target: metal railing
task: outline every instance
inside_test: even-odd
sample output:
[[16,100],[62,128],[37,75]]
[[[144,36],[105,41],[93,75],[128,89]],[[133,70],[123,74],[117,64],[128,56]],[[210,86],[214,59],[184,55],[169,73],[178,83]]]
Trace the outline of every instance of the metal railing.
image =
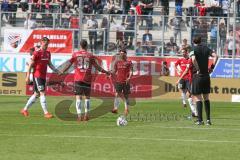
[[[182,40],[185,39],[191,44],[192,38],[197,35],[202,36],[205,44],[217,51],[218,55],[222,57],[239,57],[239,51],[237,46],[239,41],[239,29],[238,25],[240,21],[240,18],[226,17],[191,17],[183,16],[177,18],[181,19],[181,24],[176,24],[180,22],[174,16],[152,15],[151,17],[147,16],[139,16],[135,14],[135,19],[133,23],[134,28],[132,30],[126,29],[127,25],[125,24],[121,25],[127,16],[128,15],[108,14],[95,15],[98,24],[98,28],[96,28],[97,38],[95,46],[97,45],[93,52],[101,54],[111,54],[117,51],[119,45],[118,43],[119,39],[129,43],[129,37],[132,42],[132,46],[127,46],[129,52],[135,54],[136,50],[141,50],[138,55],[161,56],[180,56],[179,50],[181,47]],[[0,12],[1,17],[0,22],[1,29],[0,30],[1,40],[0,44],[2,47],[3,41],[3,30],[6,28],[13,28],[40,29],[44,28],[57,29],[72,30],[75,38],[74,40],[73,46],[76,50],[79,46],[79,41],[83,38],[89,41],[88,30],[86,26],[87,21],[91,15],[84,14],[83,16],[67,13],[55,13],[23,12],[19,13],[13,12]],[[148,43],[143,43],[143,36],[147,28],[152,35],[152,40],[148,40]],[[29,15],[34,15],[35,26],[28,26],[31,24],[26,20]],[[104,17],[106,17],[108,21],[107,27],[101,28],[101,23]],[[77,28],[73,28],[71,22],[72,17],[77,19]],[[232,43],[236,50],[232,50],[232,55],[228,50],[229,42]],[[115,43],[115,49],[110,49],[105,46],[111,43]],[[229,39],[231,33],[236,33],[236,38]],[[176,44],[176,48],[169,43],[171,38]],[[148,48],[150,48],[152,53],[149,52]],[[120,38],[118,34],[122,34]],[[226,33],[222,33],[223,30]]]

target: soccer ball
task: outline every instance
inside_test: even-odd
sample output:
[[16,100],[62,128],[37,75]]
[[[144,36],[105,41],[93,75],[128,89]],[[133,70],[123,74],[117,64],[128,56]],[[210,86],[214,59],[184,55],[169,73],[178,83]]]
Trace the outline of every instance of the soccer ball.
[[127,125],[127,121],[125,117],[123,116],[119,116],[117,119],[116,124],[117,122],[117,126],[126,126]]

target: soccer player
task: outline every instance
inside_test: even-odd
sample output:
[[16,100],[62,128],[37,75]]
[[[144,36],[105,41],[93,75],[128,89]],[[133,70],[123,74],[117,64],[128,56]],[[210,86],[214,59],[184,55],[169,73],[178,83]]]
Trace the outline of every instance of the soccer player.
[[192,113],[191,115],[194,117],[198,116],[197,115],[197,112],[191,96],[191,85],[192,75],[191,71],[192,67],[192,61],[189,57],[188,48],[182,48],[181,51],[183,55],[183,58],[180,58],[175,64],[175,66],[180,73],[180,76],[176,83],[181,92],[184,107],[186,107],[186,102],[187,92],[189,95],[187,96],[189,96],[188,100],[190,108]]
[[43,37],[41,41],[41,49],[37,51],[34,51],[33,55],[28,65],[27,73],[26,78],[26,83],[29,84],[30,78],[30,74],[32,67],[33,69],[33,74],[34,80],[33,78],[34,91],[33,95],[29,98],[25,106],[21,111],[21,112],[25,117],[29,116],[28,110],[36,100],[40,93],[40,102],[44,113],[44,117],[47,118],[52,118],[53,116],[52,114],[48,112],[47,107],[46,99],[45,94],[45,86],[46,82],[47,66],[49,66],[54,72],[58,72],[58,71],[53,65],[51,62],[51,55],[49,51],[47,51],[49,40],[47,37]]
[[115,90],[116,90],[114,102],[114,108],[112,109],[112,113],[117,113],[120,104],[119,97],[120,97],[123,99],[125,107],[124,115],[127,116],[129,112],[129,104],[128,97],[130,93],[130,81],[131,77],[133,74],[133,69],[132,62],[128,60],[127,59],[127,54],[126,50],[120,50],[120,60],[116,61],[116,62],[114,65],[114,69],[112,72],[115,83]]
[[[72,65],[73,63],[74,67],[74,90],[76,97],[76,109],[78,117],[77,116],[77,121],[88,121],[89,119],[89,115],[88,113],[90,109],[90,95],[91,91],[92,75],[92,69],[93,67],[97,69],[99,71],[105,73],[109,75],[109,72],[105,70],[98,64],[97,59],[93,54],[87,51],[88,45],[87,41],[85,40],[81,40],[80,45],[81,48],[80,51],[73,53],[72,57],[69,62],[70,62],[62,71],[63,73],[69,69]],[[82,102],[82,97],[85,96],[85,113],[83,118],[82,116],[82,106],[81,108]]]
[[[204,103],[207,121],[206,122],[207,125],[211,125],[210,112],[210,102],[209,98],[210,88],[210,81],[209,70],[213,70],[218,58],[218,56],[210,49],[206,46],[201,44],[201,37],[195,37],[193,41],[194,45],[193,51],[190,54],[192,61],[193,65],[193,69],[192,86],[191,92],[196,100],[197,109],[198,115],[198,119],[196,123],[196,125],[202,125],[204,124],[202,114],[203,101],[204,99]],[[210,68],[211,69],[208,68],[209,60],[210,55],[213,59],[213,63]]]

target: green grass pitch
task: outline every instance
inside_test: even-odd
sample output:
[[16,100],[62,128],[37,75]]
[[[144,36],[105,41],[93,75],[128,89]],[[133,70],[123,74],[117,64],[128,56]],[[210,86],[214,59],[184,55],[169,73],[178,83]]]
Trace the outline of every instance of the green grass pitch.
[[[35,103],[30,110],[30,117],[26,118],[19,113],[20,109],[26,104],[27,97],[0,96],[0,160],[235,160],[240,159],[240,107],[238,103],[234,103],[212,102],[211,107],[213,126],[195,126],[192,120],[188,120],[185,116],[189,115],[189,109],[182,108],[181,101],[152,100],[138,101],[136,105],[131,107],[128,125],[124,127],[120,127],[116,126],[116,120],[118,116],[109,113],[85,123],[78,123],[75,121],[63,121],[57,118],[48,120],[43,118],[42,111],[39,102]],[[55,104],[64,99],[69,99],[74,100],[73,97],[47,97],[48,106],[50,111],[55,114]],[[91,103],[92,108],[96,107],[101,101],[92,98]],[[71,107],[71,112],[75,112],[74,102]]]

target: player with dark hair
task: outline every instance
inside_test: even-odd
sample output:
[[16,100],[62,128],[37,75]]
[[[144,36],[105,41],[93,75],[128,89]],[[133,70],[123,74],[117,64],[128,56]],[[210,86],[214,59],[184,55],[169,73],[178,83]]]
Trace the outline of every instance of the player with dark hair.
[[115,90],[116,90],[114,102],[114,108],[112,109],[112,113],[116,113],[118,112],[118,108],[120,104],[119,97],[120,97],[123,99],[125,107],[125,111],[124,112],[125,116],[127,116],[129,112],[129,104],[128,97],[130,93],[130,80],[133,74],[133,69],[132,62],[128,60],[127,59],[127,54],[126,50],[120,50],[120,60],[116,61],[114,65],[114,68],[112,72],[115,85]]
[[193,102],[193,100],[191,94],[191,88],[192,74],[191,69],[192,71],[192,61],[189,57],[188,48],[182,48],[181,51],[183,55],[183,58],[178,59],[178,60],[175,64],[175,66],[179,72],[180,76],[176,83],[181,92],[183,102],[183,106],[186,107],[186,99],[188,93],[188,100],[191,111],[191,116],[196,117],[197,115],[196,107],[195,106]]
[[[69,64],[64,67],[62,71],[63,73],[69,69],[72,65],[73,63],[75,71],[74,76],[74,90],[76,97],[76,108],[78,117],[77,120],[80,121],[88,121],[89,117],[88,113],[90,109],[90,102],[91,84],[93,80],[92,77],[92,68],[94,67],[99,71],[104,73],[109,74],[109,72],[104,70],[99,64],[98,65],[97,59],[93,54],[87,51],[88,45],[87,41],[85,40],[81,40],[80,45],[81,49],[77,52],[73,53],[72,57],[69,61]],[[85,113],[83,118],[82,116],[82,106],[81,108],[82,100],[82,96],[85,96]]]
[[[201,44],[201,37],[195,37],[193,41],[194,45],[193,51],[190,54],[192,60],[193,66],[192,86],[191,93],[193,94],[196,101],[198,116],[198,121],[195,123],[198,125],[202,125],[204,124],[202,114],[203,101],[204,99],[204,103],[207,121],[206,122],[207,125],[211,125],[210,112],[210,102],[209,98],[210,88],[210,81],[209,70],[212,70],[213,70],[218,58],[218,56],[210,49],[206,46]],[[213,59],[213,62],[210,68],[211,69],[208,68],[209,60],[210,55]]]
[[33,95],[29,98],[27,103],[24,108],[24,109],[21,110],[21,112],[25,117],[29,116],[28,110],[36,100],[36,99],[40,93],[40,102],[44,113],[44,117],[47,118],[52,118],[53,116],[52,114],[48,112],[47,107],[47,105],[45,95],[46,76],[47,72],[47,66],[49,66],[54,72],[58,72],[58,71],[53,65],[51,62],[51,53],[48,51],[47,50],[49,42],[49,40],[47,37],[43,37],[41,40],[41,49],[37,51],[34,51],[31,59],[29,63],[27,72],[26,79],[27,84],[29,84],[30,78],[30,74],[32,67],[33,69],[33,74],[34,80],[33,78],[34,91]]

